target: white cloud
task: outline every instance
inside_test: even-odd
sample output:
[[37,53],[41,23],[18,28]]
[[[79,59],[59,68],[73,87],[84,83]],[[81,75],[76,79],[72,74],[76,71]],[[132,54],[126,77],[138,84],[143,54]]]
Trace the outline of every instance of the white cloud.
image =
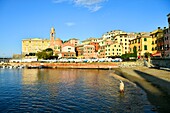
[[55,0],[52,2],[57,3],[67,2],[72,3],[77,6],[88,8],[88,10],[92,11],[90,12],[95,12],[101,9],[102,8],[101,3],[108,1],[109,0]]
[[95,12],[102,8],[102,6],[101,6],[95,5],[97,6],[90,6],[86,7],[92,12]]
[[106,2],[108,0],[74,0],[72,1],[76,4],[74,5],[82,6],[88,8],[91,12],[95,12],[102,8],[101,4],[102,2]]
[[58,3],[67,2],[69,0],[53,0],[53,3]]
[[73,0],[75,4],[79,5],[83,5],[88,6],[98,4],[107,0]]
[[65,23],[65,24],[70,27],[75,25],[75,23],[73,22],[69,22]]

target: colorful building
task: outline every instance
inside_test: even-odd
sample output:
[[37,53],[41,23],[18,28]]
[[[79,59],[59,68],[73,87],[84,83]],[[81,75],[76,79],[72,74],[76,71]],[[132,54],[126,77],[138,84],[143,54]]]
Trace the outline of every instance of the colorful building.
[[164,28],[164,31],[163,29],[164,33],[164,57],[166,57],[170,58],[170,14],[167,15],[168,19],[168,26],[169,24],[168,28]]
[[95,49],[95,52],[98,52],[99,48],[99,43],[97,42],[90,42],[89,45],[94,45]]
[[105,44],[104,46],[100,46],[98,52],[98,58],[105,58],[105,49],[106,51],[105,47],[106,48]]
[[83,55],[85,59],[93,58],[97,58],[97,55],[95,51],[95,46],[93,45],[84,45],[84,51]]
[[164,44],[163,31],[159,26],[158,29],[155,30],[150,33],[150,35],[152,38],[152,55],[155,56],[162,57],[164,53],[163,46],[164,48]]
[[78,59],[83,59],[84,58],[83,53],[84,55],[84,45],[78,45],[77,47],[76,45],[75,53],[76,51],[76,55]]
[[75,47],[79,45],[80,43],[79,39],[73,38],[71,39],[70,39],[64,42],[64,44],[70,44],[74,46]]
[[142,35],[138,35],[137,38],[136,38],[132,40],[130,40],[130,46],[129,44],[130,49],[130,53],[134,53],[136,50],[138,58],[143,57],[144,57],[145,53],[153,53],[154,50],[152,44],[152,37],[148,34],[144,34]]
[[75,47],[71,44],[63,44],[62,48],[61,49],[61,54],[62,56],[60,57],[65,58],[75,58],[76,56]]
[[46,39],[34,38],[30,39],[32,38],[28,39],[23,39],[22,42],[22,54],[24,57],[27,53],[27,55],[31,53],[36,53],[43,50],[48,48],[50,44],[50,40]]
[[93,45],[80,45],[76,47],[76,50],[77,58],[83,59],[96,58],[97,58],[97,53],[95,51],[95,46]]
[[83,41],[82,42],[83,45],[87,45],[91,42],[98,42],[98,39],[96,38],[90,37],[92,38],[89,38]]
[[117,57],[121,56],[123,52],[122,53],[123,48],[122,45],[118,44],[120,43],[115,42],[109,45],[106,45],[105,48],[105,57]]
[[22,54],[24,57],[27,53],[27,55],[31,53],[35,53],[39,52],[48,48],[52,48],[54,52],[54,54],[59,54],[61,52],[62,40],[61,40],[58,38],[55,39],[55,29],[53,28],[51,28],[50,33],[50,40],[48,39],[35,38],[23,39],[22,42]]

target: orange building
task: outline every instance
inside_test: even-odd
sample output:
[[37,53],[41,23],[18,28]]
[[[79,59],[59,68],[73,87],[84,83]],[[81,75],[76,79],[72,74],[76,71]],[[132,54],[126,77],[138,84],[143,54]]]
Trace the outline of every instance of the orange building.
[[99,48],[99,43],[97,42],[90,42],[89,45],[94,45],[95,49],[95,52],[98,52]]

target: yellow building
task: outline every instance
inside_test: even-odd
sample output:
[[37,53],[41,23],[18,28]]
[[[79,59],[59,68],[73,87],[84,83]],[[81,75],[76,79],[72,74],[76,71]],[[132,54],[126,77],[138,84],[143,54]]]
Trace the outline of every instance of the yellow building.
[[[121,56],[123,54],[129,53],[129,41],[136,38],[137,34],[133,33],[120,32],[118,33],[114,36],[112,40],[110,39],[106,39],[102,41],[99,43],[101,47],[104,47],[105,49],[105,57],[112,57]],[[99,53],[100,57],[103,57],[103,49],[102,52]]]
[[48,48],[50,43],[50,40],[37,38],[33,38],[31,39],[23,39],[22,42],[22,55],[25,55],[31,53],[38,53],[36,52],[41,51]]
[[121,51],[122,53],[120,54],[124,54],[129,53],[129,44],[130,40],[137,38],[136,37],[136,35],[134,34],[128,34],[124,32],[123,33],[116,35],[114,39],[115,42],[119,44],[117,45],[120,45],[122,49]]
[[164,44],[163,41],[164,43],[163,38],[163,31],[162,28],[161,30],[159,26],[158,29],[151,32],[150,35],[152,38],[152,54],[161,53],[159,54],[160,56],[162,51],[163,53],[163,48]]
[[130,49],[130,53],[134,53],[132,52],[137,51],[137,56],[139,57],[143,57],[146,52],[152,53],[152,37],[148,34],[143,34],[145,35],[140,35],[136,38],[130,41],[130,46],[129,44]]
[[107,57],[111,57],[116,56],[114,57],[119,56],[121,56],[123,52],[123,46],[118,43],[115,42],[109,45],[106,45],[105,48],[105,56]]
[[52,27],[50,31],[50,39],[33,38],[25,39],[22,40],[22,55],[25,56],[27,54],[32,53],[36,53],[46,49],[49,48],[53,49],[54,53],[54,54],[58,54],[61,52],[62,40],[60,38],[56,38],[55,40],[55,29]]

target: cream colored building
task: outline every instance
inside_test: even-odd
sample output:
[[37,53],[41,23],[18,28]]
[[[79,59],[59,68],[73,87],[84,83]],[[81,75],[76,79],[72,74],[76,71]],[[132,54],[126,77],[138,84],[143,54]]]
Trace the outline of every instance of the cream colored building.
[[89,38],[81,42],[83,43],[80,44],[84,45],[87,45],[91,42],[98,42],[98,39],[96,38],[90,37],[92,38]]
[[104,55],[103,56],[103,51],[105,51],[105,57],[112,57],[121,56],[123,54],[129,53],[130,49],[129,51],[129,46],[130,40],[134,39],[138,36],[137,35],[136,33],[127,33],[123,31],[119,30],[113,30],[115,31],[107,32],[107,34],[103,35],[103,41],[102,41],[98,44],[103,48],[105,48],[105,50],[99,49],[99,57],[103,57]]
[[115,36],[114,41],[117,43],[122,46],[122,54],[130,53],[129,52],[129,46],[130,40],[135,39],[137,35],[130,35],[124,32],[122,33],[121,33]]

